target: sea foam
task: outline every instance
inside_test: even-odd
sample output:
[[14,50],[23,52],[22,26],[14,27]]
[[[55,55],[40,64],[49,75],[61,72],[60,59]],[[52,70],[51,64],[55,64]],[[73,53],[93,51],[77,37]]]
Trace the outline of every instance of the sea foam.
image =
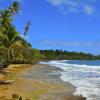
[[[63,71],[61,73],[61,77],[60,77],[63,81],[68,82],[69,82],[76,87],[77,87],[76,89],[76,93],[75,91],[74,95],[84,95],[82,96],[87,97],[87,100],[100,100],[100,65],[98,64],[98,66],[96,65],[90,65],[92,64],[88,65],[90,64],[87,65],[84,61],[84,64],[81,64],[82,61],[81,60],[79,65],[79,63],[77,64],[78,63],[74,64],[70,62],[72,61],[66,60],[68,61],[64,60],[62,61],[54,61],[42,62],[39,63],[43,64],[47,64],[51,66],[57,67],[63,69]],[[97,64],[99,62],[100,63],[100,62],[99,60],[97,63],[96,61]],[[87,63],[91,62],[93,61],[90,61]]]

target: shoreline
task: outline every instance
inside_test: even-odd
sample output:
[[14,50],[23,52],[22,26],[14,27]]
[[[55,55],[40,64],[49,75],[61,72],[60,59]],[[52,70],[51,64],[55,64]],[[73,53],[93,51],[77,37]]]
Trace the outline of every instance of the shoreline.
[[[31,66],[29,65],[22,65],[16,66],[18,65],[13,65],[9,67],[8,67],[7,71],[9,71],[5,78],[6,79],[11,79],[15,80],[15,83],[10,85],[0,85],[1,90],[0,91],[0,97],[5,98],[11,98],[13,93],[23,97],[23,100],[27,99],[31,100],[35,99],[33,100],[59,100],[85,100],[85,98],[81,96],[76,96],[72,94],[75,92],[75,87],[68,82],[64,82],[60,79],[59,74],[60,69],[58,68],[47,65],[40,64],[36,64]],[[51,71],[54,71],[55,74],[52,75]],[[4,99],[0,99],[1,100],[6,100]],[[58,73],[55,73],[56,72]]]

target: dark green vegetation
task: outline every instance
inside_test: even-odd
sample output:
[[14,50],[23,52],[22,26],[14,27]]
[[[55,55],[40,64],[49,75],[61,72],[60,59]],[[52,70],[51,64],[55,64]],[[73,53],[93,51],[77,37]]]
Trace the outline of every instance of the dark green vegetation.
[[[13,20],[15,16],[19,11],[20,10],[20,6],[19,2],[15,2],[17,1],[14,2],[10,5],[11,6],[3,10],[0,10],[0,66],[1,68],[5,66],[5,67],[10,64],[13,63],[32,63],[34,58],[37,58],[34,60],[37,60],[39,55],[39,59],[40,57],[41,59],[40,55],[41,56],[38,50],[34,49],[33,50],[31,46],[24,38],[20,37],[20,33],[18,32],[13,24]],[[30,26],[30,22],[29,20],[26,24],[24,31],[24,37],[26,36],[29,30]],[[37,54],[34,54],[35,53]]]
[[80,52],[72,52],[61,50],[40,50],[41,54],[45,55],[44,56],[44,59],[47,60],[100,60],[100,56],[95,56],[91,54],[84,53]]
[[90,54],[80,53],[74,52],[70,52],[59,50],[40,50],[34,49],[32,48],[30,43],[29,43],[25,40],[25,36],[26,36],[29,30],[31,22],[29,21],[26,23],[23,34],[24,36],[24,38],[21,37],[19,32],[17,31],[15,26],[13,24],[13,20],[15,16],[19,11],[20,10],[20,6],[19,2],[14,1],[16,2],[14,2],[7,8],[3,10],[0,10],[0,67],[1,69],[8,66],[9,64],[16,63],[31,63],[36,62],[40,60],[60,60],[64,59],[65,60],[69,59],[88,60],[93,59],[91,60],[100,59],[100,56],[94,56]]

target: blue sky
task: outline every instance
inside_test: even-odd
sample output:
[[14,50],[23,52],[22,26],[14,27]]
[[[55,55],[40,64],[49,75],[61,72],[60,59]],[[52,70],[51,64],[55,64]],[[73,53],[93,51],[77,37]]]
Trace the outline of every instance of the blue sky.
[[[28,36],[25,38],[32,44],[33,48],[44,49],[61,49],[71,51],[80,51],[88,53],[99,54],[100,54],[100,1],[98,0],[18,0],[21,4],[21,9],[19,13],[15,18],[15,19],[14,23],[18,30],[21,34],[22,37],[23,35],[24,27],[26,22],[31,19],[31,24],[32,22]],[[5,8],[9,6],[9,4],[11,4],[13,0],[0,0],[0,8],[4,9]]]

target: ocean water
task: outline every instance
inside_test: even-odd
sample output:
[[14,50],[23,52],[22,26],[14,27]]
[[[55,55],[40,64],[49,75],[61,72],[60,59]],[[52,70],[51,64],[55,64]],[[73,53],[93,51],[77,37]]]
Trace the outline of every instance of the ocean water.
[[61,61],[54,61],[42,62],[39,63],[43,64],[48,64],[48,65],[57,67],[62,69],[63,71],[61,73],[61,77],[60,77],[63,81],[68,82],[69,82],[76,87],[77,87],[76,89],[76,93],[75,91],[74,95],[84,95],[82,96],[87,97],[87,100],[100,100],[100,61],[98,60],[94,61],[96,60],[91,61],[93,60],[88,60],[90,61],[86,60],[65,60]]

